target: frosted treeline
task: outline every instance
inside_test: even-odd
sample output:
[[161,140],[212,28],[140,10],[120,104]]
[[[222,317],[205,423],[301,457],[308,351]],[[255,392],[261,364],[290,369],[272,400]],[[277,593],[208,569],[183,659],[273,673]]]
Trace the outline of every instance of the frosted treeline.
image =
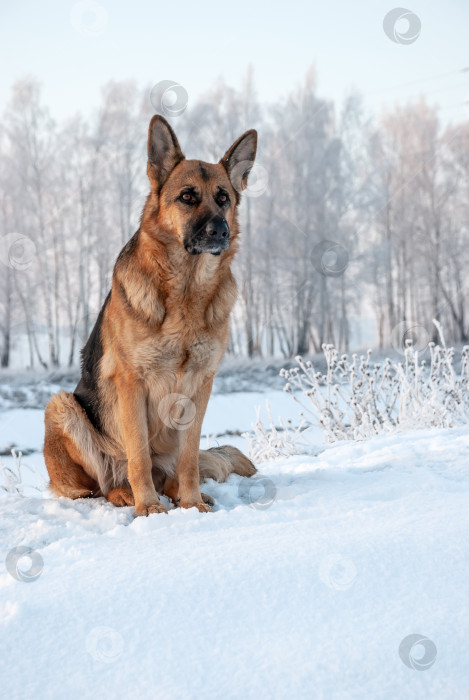
[[[358,345],[365,330],[364,345],[404,347],[407,339],[420,349],[437,340],[432,323],[434,317],[444,325],[448,342],[459,343],[468,340],[466,267],[469,255],[469,122],[442,127],[437,109],[420,99],[372,118],[365,116],[357,93],[336,105],[318,94],[314,74],[311,70],[301,84],[274,104],[260,104],[250,71],[239,90],[218,82],[205,96],[188,95],[187,108],[172,118],[170,107],[156,104],[173,124],[186,156],[218,161],[226,148],[247,128],[259,129],[259,156],[240,212],[244,242],[235,267],[241,295],[231,321],[230,354],[299,356],[319,351],[324,344],[332,344],[342,353]],[[146,131],[155,106],[150,99],[152,85],[143,88],[132,82],[111,82],[103,88],[101,102],[91,114],[76,113],[75,117],[57,123],[48,110],[38,83],[30,77],[15,84],[0,122],[0,365],[9,367],[20,342],[27,343],[28,366],[74,365],[110,286],[112,267],[120,248],[138,228],[141,209],[148,191],[146,175]]]

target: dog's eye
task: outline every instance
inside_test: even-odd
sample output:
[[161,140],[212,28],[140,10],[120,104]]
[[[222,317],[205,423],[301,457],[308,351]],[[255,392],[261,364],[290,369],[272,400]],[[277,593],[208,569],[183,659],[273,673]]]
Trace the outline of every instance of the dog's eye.
[[186,192],[181,195],[181,199],[186,202],[190,202],[193,200],[193,196],[188,192]]
[[218,203],[221,204],[227,203],[229,200],[229,198],[227,194],[225,193],[220,193],[218,196]]

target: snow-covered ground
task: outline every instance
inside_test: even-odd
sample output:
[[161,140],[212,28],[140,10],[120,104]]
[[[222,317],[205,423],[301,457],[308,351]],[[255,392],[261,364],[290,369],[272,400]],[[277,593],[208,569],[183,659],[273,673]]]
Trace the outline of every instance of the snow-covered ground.
[[[232,475],[226,484],[207,483],[203,488],[217,500],[214,514],[172,509],[169,514],[133,519],[133,508],[115,508],[102,499],[73,501],[52,498],[45,489],[46,472],[41,454],[43,411],[38,408],[12,408],[0,414],[0,453],[11,445],[30,451],[23,459],[24,495],[0,492],[2,566],[0,570],[0,696],[7,698],[169,698],[285,698],[456,699],[469,697],[468,629],[469,429],[407,431],[356,443],[325,444],[319,432],[313,434],[311,454],[280,459],[259,465],[261,474],[254,482]],[[298,409],[290,397],[272,389],[263,393],[243,392],[213,395],[203,428],[213,444],[226,442],[247,448],[240,434],[255,420],[254,406],[270,399],[274,415],[296,418]],[[16,553],[19,546],[31,547],[33,560]],[[1,456],[3,466],[14,466],[12,457]],[[32,581],[23,581],[32,562]],[[422,645],[408,635],[426,637]]]

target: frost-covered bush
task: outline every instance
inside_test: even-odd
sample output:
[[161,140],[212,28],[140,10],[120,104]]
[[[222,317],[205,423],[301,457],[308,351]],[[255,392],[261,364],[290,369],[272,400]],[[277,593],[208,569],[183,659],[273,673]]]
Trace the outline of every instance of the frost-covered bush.
[[290,420],[284,421],[279,418],[279,427],[275,426],[269,402],[267,402],[266,407],[269,423],[268,427],[266,428],[260,417],[260,407],[256,407],[257,418],[256,422],[253,426],[253,433],[244,433],[243,436],[247,439],[249,447],[248,448],[250,459],[256,462],[264,461],[278,458],[280,456],[289,456],[298,454],[302,449],[307,450],[308,446],[308,442],[304,439],[304,434],[309,428],[309,423],[302,418],[298,427],[295,427]]
[[24,467],[40,481],[45,482],[32,467],[22,463],[22,459],[23,455],[21,451],[10,450],[14,461],[13,467],[6,466],[0,458],[0,475],[3,480],[2,484],[0,480],[0,490],[12,494],[24,496],[25,490],[30,488],[39,492],[43,490],[37,486],[25,484],[23,472]]
[[437,325],[443,345],[429,344],[430,361],[421,360],[411,341],[407,341],[402,363],[387,359],[382,363],[372,363],[370,350],[364,355],[353,354],[351,358],[338,352],[332,345],[324,345],[323,350],[327,366],[325,373],[317,370],[310,361],[297,357],[298,368],[280,370],[281,374],[287,381],[285,389],[302,408],[300,428],[292,430],[290,426],[282,425],[279,433],[270,418],[270,430],[266,429],[258,419],[251,442],[251,453],[267,459],[286,452],[292,455],[299,434],[304,442],[308,428],[316,424],[322,428],[328,441],[365,439],[377,434],[412,428],[451,427],[469,423],[469,347],[463,347],[460,374],[454,370],[454,349],[445,346],[441,330]]
[[[371,351],[359,357],[355,353],[350,359],[328,344],[323,347],[327,365],[326,373],[317,372],[311,363],[297,356],[298,368],[281,371],[287,382],[285,389],[304,409],[312,422],[319,422],[330,442],[345,439],[363,439],[382,432],[390,432],[396,428],[451,427],[469,422],[469,347],[463,348],[461,376],[456,375],[453,365],[454,349],[429,344],[430,362],[428,367],[425,360],[420,361],[418,354],[409,342],[402,362],[394,363],[388,358],[383,363],[371,364]],[[294,389],[301,389],[301,394],[295,393]]]

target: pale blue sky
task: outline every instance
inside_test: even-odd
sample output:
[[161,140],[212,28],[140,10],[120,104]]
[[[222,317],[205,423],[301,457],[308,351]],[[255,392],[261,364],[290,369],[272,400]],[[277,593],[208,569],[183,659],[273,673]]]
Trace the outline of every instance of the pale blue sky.
[[[469,97],[469,72],[457,72],[469,65],[469,4],[464,0],[412,0],[405,6],[421,19],[421,34],[414,43],[407,45],[394,44],[383,32],[382,21],[387,12],[396,6],[395,0],[364,0],[357,2],[302,0],[209,0],[161,2],[146,0],[98,0],[107,13],[107,22],[97,37],[84,35],[74,28],[70,14],[76,0],[0,0],[0,109],[5,105],[13,80],[28,74],[36,75],[43,84],[45,99],[57,119],[80,111],[86,112],[99,104],[99,88],[110,79],[135,78],[142,87],[169,78],[181,83],[193,98],[205,90],[221,75],[233,86],[238,86],[249,62],[253,65],[258,94],[265,101],[283,95],[302,80],[308,67],[314,62],[317,68],[319,92],[322,96],[340,100],[353,86],[362,92],[370,109],[377,111],[382,103],[408,99],[423,91],[429,100],[441,104],[441,119],[456,121],[469,117],[469,106],[462,105]],[[84,17],[88,24],[96,18],[90,14]]]

